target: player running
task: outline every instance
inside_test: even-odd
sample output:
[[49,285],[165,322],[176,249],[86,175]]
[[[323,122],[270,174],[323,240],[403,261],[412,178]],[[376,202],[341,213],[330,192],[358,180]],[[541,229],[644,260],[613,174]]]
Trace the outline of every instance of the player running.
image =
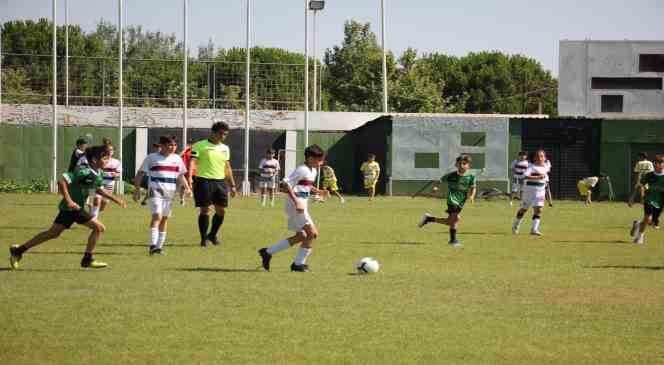
[[514,222],[512,226],[512,233],[518,234],[523,218],[529,208],[533,208],[532,226],[530,234],[533,235],[541,236],[540,226],[542,210],[546,197],[546,186],[548,182],[548,174],[549,168],[546,164],[546,154],[544,150],[539,150],[535,153],[533,162],[524,173],[524,179],[523,198],[521,202],[521,206],[517,214]]
[[652,162],[648,160],[648,154],[645,152],[640,152],[638,155],[639,160],[636,163],[633,170],[634,174],[634,189],[628,200],[628,206],[632,206],[634,202],[636,194],[640,194],[640,202],[644,201],[645,192],[648,187],[641,184],[641,178],[647,173],[654,171],[654,166]]
[[657,223],[664,207],[664,155],[656,155],[654,161],[654,171],[648,172],[641,177],[640,182],[641,186],[647,187],[644,198],[644,218],[640,221],[634,221],[630,233],[635,244],[643,244],[645,241],[645,233],[646,227],[656,221]]
[[[122,163],[117,159],[113,158],[114,149],[111,138],[104,137],[103,142],[109,157],[102,170],[103,182],[103,188],[111,195],[115,190],[116,181],[120,175],[122,170]],[[105,210],[109,200],[103,198],[100,194],[95,194],[90,214],[95,218],[98,218],[101,212]]]

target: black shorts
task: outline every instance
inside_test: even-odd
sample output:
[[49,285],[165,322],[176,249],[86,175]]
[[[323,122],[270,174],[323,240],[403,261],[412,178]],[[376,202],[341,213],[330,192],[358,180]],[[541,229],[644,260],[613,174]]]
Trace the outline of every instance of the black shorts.
[[195,203],[196,207],[207,207],[211,205],[218,205],[224,207],[228,207],[228,188],[225,180],[209,179],[195,176],[193,179],[193,190]]
[[645,205],[644,203],[644,214],[647,216],[653,216],[660,217],[658,216],[662,213],[662,209],[661,208],[657,208],[650,204],[646,203]]
[[446,213],[451,214],[455,214],[453,213],[459,214],[462,210],[463,208],[457,205],[454,205],[448,204],[448,209],[447,207]]
[[92,215],[82,209],[73,211],[65,210],[61,210],[55,219],[53,223],[65,226],[66,228],[70,228],[74,223],[80,224],[84,224],[88,222],[93,219]]

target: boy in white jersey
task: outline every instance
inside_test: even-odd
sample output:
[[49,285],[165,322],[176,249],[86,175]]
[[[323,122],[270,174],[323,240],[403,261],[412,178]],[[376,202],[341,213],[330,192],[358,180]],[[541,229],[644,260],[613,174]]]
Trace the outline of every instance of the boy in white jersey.
[[310,272],[309,268],[306,262],[312,251],[313,242],[318,237],[318,232],[308,211],[308,198],[311,193],[318,194],[324,197],[328,196],[328,191],[315,188],[315,184],[317,172],[325,157],[325,151],[316,144],[305,148],[305,162],[286,178],[284,178],[281,184],[282,191],[287,194],[286,207],[286,212],[288,216],[288,229],[294,231],[295,235],[277,242],[269,247],[261,248],[258,252],[262,260],[262,266],[266,271],[270,271],[270,261],[273,255],[294,245],[302,243],[290,268],[293,272]]
[[[114,149],[111,138],[104,137],[103,142],[109,157],[102,169],[103,184],[103,188],[108,194],[113,194],[115,189],[115,183],[122,170],[122,163],[113,157]],[[108,204],[108,199],[103,198],[100,194],[95,194],[90,214],[95,218],[98,218],[101,212],[103,212]]]
[[511,207],[514,199],[517,199],[517,193],[520,200],[522,197],[522,187],[524,180],[524,174],[527,169],[529,165],[527,152],[523,151],[518,153],[518,158],[512,162],[511,167],[513,175],[513,182],[511,188],[511,194],[509,203]]
[[276,181],[278,178],[280,169],[280,165],[278,160],[274,158],[275,153],[273,149],[268,149],[264,158],[260,161],[259,166],[260,175],[259,180],[259,187],[261,190],[261,205],[266,207],[268,195],[270,200],[270,205],[274,207],[276,188]]
[[175,137],[159,137],[160,152],[151,154],[146,157],[134,179],[135,191],[133,197],[137,203],[140,199],[140,186],[144,176],[148,176],[148,188],[149,204],[152,214],[150,226],[150,236],[149,255],[162,254],[166,236],[167,223],[171,214],[173,202],[177,194],[178,184],[184,188],[187,195],[191,194],[189,185],[185,175],[187,170],[180,156],[174,153],[178,146]]
[[539,229],[542,210],[546,197],[546,185],[548,182],[548,168],[545,163],[546,159],[545,151],[539,150],[535,153],[533,162],[524,173],[524,179],[523,196],[520,209],[517,213],[515,220],[512,227],[512,233],[517,234],[525,214],[531,206],[534,212],[530,234],[540,236],[542,235]]

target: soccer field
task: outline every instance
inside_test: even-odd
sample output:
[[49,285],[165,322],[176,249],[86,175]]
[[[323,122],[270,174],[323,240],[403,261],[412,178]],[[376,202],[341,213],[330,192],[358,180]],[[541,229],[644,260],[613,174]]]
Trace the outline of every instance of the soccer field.
[[[148,210],[133,203],[125,210],[113,205],[101,218],[107,228],[95,257],[110,264],[110,268],[95,271],[78,267],[88,230],[81,226],[25,254],[19,271],[8,270],[8,245],[22,242],[50,224],[56,214],[57,196],[37,195],[0,195],[0,241],[4,263],[0,265],[0,364],[216,364],[401,364],[649,364],[664,363],[664,232],[648,230],[645,246],[630,243],[627,229],[642,213],[640,206],[630,209],[624,204],[598,203],[587,209],[579,202],[561,202],[543,212],[542,237],[511,234],[510,227],[516,208],[509,208],[504,200],[492,202],[479,201],[463,210],[459,236],[463,249],[449,248],[447,227],[431,224],[419,229],[416,225],[423,212],[443,213],[440,199],[380,198],[370,204],[365,198],[350,197],[344,206],[333,199],[323,204],[312,204],[311,212],[321,234],[309,261],[313,274],[289,273],[295,248],[275,255],[270,273],[261,270],[257,250],[286,236],[286,220],[281,201],[275,208],[259,208],[257,199],[233,199],[225,221],[222,247],[199,247],[195,208],[178,206],[170,223],[165,256],[147,256]],[[354,263],[363,256],[377,257],[382,267],[378,275],[355,275]],[[531,226],[528,218],[521,230],[525,233]]]

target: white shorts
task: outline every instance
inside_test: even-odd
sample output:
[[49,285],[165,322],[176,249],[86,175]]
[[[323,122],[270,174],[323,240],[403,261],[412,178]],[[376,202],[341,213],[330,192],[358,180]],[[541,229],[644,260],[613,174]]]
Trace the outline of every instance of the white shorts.
[[162,197],[150,197],[149,200],[149,206],[152,214],[158,214],[164,217],[170,217],[172,210],[172,199],[166,199]]
[[521,204],[521,208],[526,209],[533,207],[543,207],[545,202],[545,198],[546,190],[542,188],[536,189],[528,187],[523,188],[523,194]]
[[286,199],[286,211],[288,218],[288,230],[299,232],[303,230],[306,225],[310,225],[314,226],[314,223],[308,211],[308,203],[306,199],[301,200],[304,206],[304,213],[298,213],[295,208],[293,203],[290,199]]
[[260,177],[258,183],[259,188],[264,189],[262,188],[269,189],[275,189],[276,187],[276,183],[275,178],[270,178]]
[[513,193],[517,193],[523,190],[523,186],[524,180],[521,178],[514,177],[511,187],[512,194]]

